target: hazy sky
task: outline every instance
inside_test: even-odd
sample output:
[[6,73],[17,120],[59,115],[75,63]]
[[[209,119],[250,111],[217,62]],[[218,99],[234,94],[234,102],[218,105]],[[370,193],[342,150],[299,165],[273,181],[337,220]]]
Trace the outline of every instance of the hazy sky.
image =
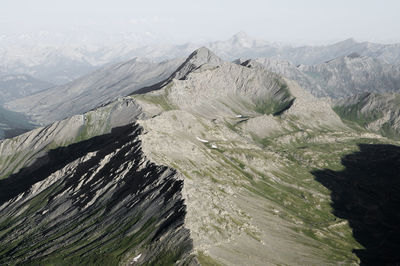
[[323,43],[336,41],[352,37],[359,41],[400,42],[400,0],[392,0],[259,0],[139,0],[30,0],[1,0],[0,17],[0,35],[7,34],[33,32],[41,30],[45,30],[53,32],[74,29],[94,30],[108,32],[149,32],[157,35],[168,36],[176,42],[226,39],[238,31],[244,31],[252,36],[270,41],[298,43]]

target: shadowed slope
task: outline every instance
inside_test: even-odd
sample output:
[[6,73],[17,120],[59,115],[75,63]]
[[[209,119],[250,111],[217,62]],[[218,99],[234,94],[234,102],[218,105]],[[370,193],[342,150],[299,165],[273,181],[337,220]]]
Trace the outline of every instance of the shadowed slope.
[[400,203],[400,147],[391,145],[381,145],[359,144],[360,151],[346,156],[341,160],[346,169],[342,171],[325,170],[312,172],[319,182],[332,191],[331,196],[333,202],[334,214],[338,217],[348,220],[356,240],[366,248],[354,251],[360,259],[362,265],[398,265],[400,261],[400,227],[400,214],[398,210]]

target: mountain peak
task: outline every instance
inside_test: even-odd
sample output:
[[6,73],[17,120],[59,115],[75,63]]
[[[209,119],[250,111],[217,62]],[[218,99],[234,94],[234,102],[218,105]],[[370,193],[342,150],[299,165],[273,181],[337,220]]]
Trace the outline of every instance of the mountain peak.
[[349,38],[347,39],[346,39],[337,43],[339,45],[353,45],[357,43],[354,38]]
[[231,38],[238,39],[252,39],[246,32],[242,31],[239,32],[232,36],[234,37]]
[[221,65],[224,61],[212,52],[212,51],[205,47],[200,47],[190,54],[183,64],[179,67],[172,77],[177,79],[181,79],[185,77],[187,74],[193,70],[198,68],[203,65],[206,64],[217,66]]
[[255,68],[262,69],[265,67],[262,64],[253,59],[249,59],[247,60],[242,62],[240,65],[250,68]]
[[223,62],[223,60],[221,59],[216,55],[209,49],[205,47],[200,47],[190,54],[186,61],[191,61],[189,62],[200,64],[211,63],[215,63],[219,64]]
[[146,93],[150,91],[157,90],[161,89],[164,86],[169,83],[174,79],[182,80],[191,72],[196,69],[197,69],[203,65],[207,64],[213,66],[218,66],[223,65],[224,61],[216,55],[209,49],[205,47],[200,47],[191,53],[181,65],[166,79],[158,83],[148,87],[145,87],[139,90],[135,91],[135,94],[141,94]]
[[234,45],[242,47],[249,48],[253,47],[256,41],[255,40],[255,39],[247,35],[245,32],[241,31],[234,35],[230,40],[232,43]]

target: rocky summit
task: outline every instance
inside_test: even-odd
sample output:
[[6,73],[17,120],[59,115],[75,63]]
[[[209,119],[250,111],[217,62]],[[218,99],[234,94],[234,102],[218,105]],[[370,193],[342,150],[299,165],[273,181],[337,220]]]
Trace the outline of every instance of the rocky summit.
[[[337,100],[329,100],[315,97],[312,90],[298,84],[321,84],[309,72],[330,73],[317,67],[296,67],[287,61],[242,59],[230,62],[221,59],[210,50],[204,47],[195,51],[185,59],[158,63],[131,61],[111,66],[58,89],[66,99],[78,99],[79,109],[60,103],[39,108],[23,104],[28,97],[11,102],[6,106],[23,109],[46,125],[13,138],[0,141],[0,265],[7,265],[333,265],[380,264],[395,265],[400,261],[397,253],[400,216],[394,211],[400,202],[397,191],[400,186],[398,177],[399,143],[392,132],[398,133],[398,94],[363,94]],[[364,65],[365,57],[353,54],[326,64]],[[257,41],[245,42],[245,35],[238,35],[234,45],[258,46]],[[55,97],[47,90],[29,97]],[[77,95],[86,95],[97,98],[88,104]],[[112,87],[116,93],[108,93]]]

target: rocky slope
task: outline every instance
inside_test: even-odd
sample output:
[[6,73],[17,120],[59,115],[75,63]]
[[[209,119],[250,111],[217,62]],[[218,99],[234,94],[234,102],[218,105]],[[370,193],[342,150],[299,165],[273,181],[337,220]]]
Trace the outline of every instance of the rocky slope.
[[13,111],[25,113],[30,116],[33,121],[40,124],[46,124],[70,116],[86,112],[102,104],[108,103],[120,96],[128,95],[130,93],[145,86],[156,83],[170,76],[173,71],[182,63],[182,60],[178,59],[156,63],[136,58],[135,59],[103,68],[64,86],[54,87],[45,91],[7,103],[6,107]]
[[8,140],[4,140],[0,142],[0,152],[1,156],[0,165],[0,177],[4,178],[30,163],[29,162],[43,155],[43,153],[55,147],[66,146],[70,144],[84,140],[94,136],[109,133],[111,129],[128,124],[134,121],[142,115],[141,108],[138,104],[129,99],[119,99],[119,100],[82,115],[73,116],[65,120],[59,121],[45,127],[35,129],[29,132]]
[[[311,169],[332,168],[341,170],[340,157],[344,154],[357,150],[357,141],[375,142],[386,141],[378,136],[361,131],[356,132],[344,126],[328,104],[313,97],[293,82],[281,78],[250,62],[244,62],[240,65],[228,63],[210,64],[206,62],[180,79],[174,79],[153,91],[133,96],[150,119],[141,119],[137,122],[148,132],[142,138],[144,152],[155,161],[178,169],[185,176],[184,191],[187,207],[186,225],[193,239],[195,253],[201,263],[208,263],[232,265],[262,265],[269,264],[310,265],[342,263],[346,264],[357,263],[358,259],[350,250],[361,247],[353,238],[347,221],[336,218],[331,212],[329,192],[314,181]],[[285,99],[295,99],[280,112],[265,111],[274,106],[273,102],[286,103]],[[202,49],[197,54],[210,56],[210,51]],[[270,108],[258,108],[260,99]],[[280,98],[285,91],[289,98]]]
[[345,125],[327,103],[312,96],[295,83],[250,62],[239,64],[224,62],[207,49],[203,48],[196,51],[168,78],[135,94],[82,115],[78,115],[0,143],[1,204],[0,209],[0,262],[7,263],[41,262],[45,264],[76,264],[80,263],[109,264],[147,264],[258,265],[274,264],[305,265],[356,264],[361,260],[351,250],[363,248],[352,235],[352,228],[345,218],[337,217],[332,211],[330,191],[315,179],[314,170],[327,168],[337,171],[342,170],[341,157],[358,149],[357,143],[397,143],[364,131],[355,131]]
[[182,194],[182,180],[179,174],[173,169],[155,164],[147,159],[142,151],[139,136],[144,130],[134,122],[141,114],[140,107],[131,99],[122,99],[116,102],[83,115],[73,117],[0,143],[1,159],[0,236],[0,264],[20,263],[25,264],[119,264],[130,265],[139,263],[158,264],[168,264],[179,260],[181,264],[197,262],[189,255],[193,246],[188,231],[183,225],[186,212]]
[[381,60],[359,55],[360,54],[354,53],[334,59],[324,63],[310,66],[304,65],[295,66],[287,61],[263,58],[255,60],[264,65],[267,69],[285,76],[298,82],[304,88],[319,97],[329,97],[336,98],[349,96],[366,92],[395,92],[400,90],[400,67],[395,65],[387,64]]

